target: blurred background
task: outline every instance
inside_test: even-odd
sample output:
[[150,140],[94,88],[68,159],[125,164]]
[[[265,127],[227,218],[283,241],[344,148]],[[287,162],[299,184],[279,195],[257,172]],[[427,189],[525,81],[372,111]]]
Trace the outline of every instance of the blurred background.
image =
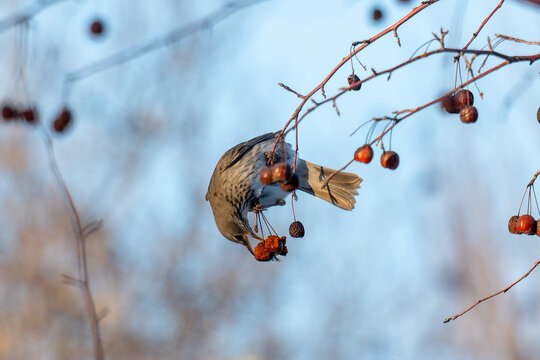
[[[0,101],[37,107],[44,129],[52,134],[60,168],[84,224],[103,218],[103,227],[87,240],[90,283],[98,312],[108,311],[100,323],[107,359],[533,359],[539,351],[540,276],[536,271],[509,292],[487,302],[452,323],[441,321],[516,280],[540,258],[540,238],[508,234],[507,221],[517,211],[526,185],[540,165],[540,127],[535,117],[540,101],[539,64],[518,63],[499,70],[471,87],[480,118],[475,125],[465,125],[435,105],[400,123],[393,132],[392,147],[402,160],[396,172],[379,167],[379,148],[371,165],[353,164],[349,169],[364,178],[355,210],[348,213],[300,192],[295,216],[305,224],[306,237],[288,240],[289,254],[279,262],[257,263],[244,248],[223,238],[217,230],[209,204],[204,200],[208,181],[220,156],[229,148],[256,135],[282,128],[299,104],[299,99],[276,84],[281,82],[306,95],[348,54],[352,42],[369,38],[407,14],[419,1],[314,1],[270,0],[252,4],[137,58],[72,82],[69,93],[64,91],[66,75],[86,68],[100,59],[137,46],[199,20],[226,5],[226,1],[47,1],[0,0]],[[0,122],[0,359],[92,359],[93,352],[91,332],[80,290],[61,281],[63,274],[77,276],[76,243],[71,219],[52,173],[40,126]],[[365,140],[366,128],[349,136],[363,121],[427,103],[454,87],[456,71],[452,53],[417,62],[385,78],[378,78],[339,98],[340,117],[329,103],[308,116],[299,127],[300,157],[332,168],[342,167]],[[400,48],[391,33],[358,55],[368,72],[355,61],[355,72],[362,78],[406,60],[439,29],[450,30],[446,46],[462,47],[499,1],[440,1],[399,28]],[[480,49],[495,32],[537,42],[540,37],[540,7],[528,1],[507,0],[470,47]],[[290,204],[265,213],[278,233],[285,234],[293,217]],[[50,124],[65,103],[73,111],[73,125],[60,134],[51,130]],[[511,56],[537,53],[539,47],[505,42],[496,49]],[[325,94],[332,95],[345,85],[352,68],[347,64],[328,83]],[[29,11],[34,15],[16,26],[12,19]],[[90,27],[97,19],[103,26],[102,34],[92,34]],[[375,9],[381,10],[382,19],[373,20]],[[486,67],[500,62],[489,59]]]

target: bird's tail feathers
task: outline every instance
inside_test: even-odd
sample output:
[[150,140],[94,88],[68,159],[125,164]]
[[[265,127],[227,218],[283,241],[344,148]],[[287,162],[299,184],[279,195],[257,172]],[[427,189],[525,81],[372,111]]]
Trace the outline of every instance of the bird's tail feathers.
[[[336,170],[320,166],[298,158],[296,171],[300,179],[300,190],[301,190],[329,202],[338,207],[347,210],[353,210],[355,202],[355,197],[358,193],[358,189],[362,180],[358,175],[348,172],[340,172],[336,174]],[[334,174],[334,176],[326,185],[327,179]]]

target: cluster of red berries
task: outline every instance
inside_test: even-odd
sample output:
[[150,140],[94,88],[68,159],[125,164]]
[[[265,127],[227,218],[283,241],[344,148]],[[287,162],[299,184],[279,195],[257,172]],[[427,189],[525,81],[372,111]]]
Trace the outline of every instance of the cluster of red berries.
[[477,108],[473,106],[474,102],[474,97],[472,93],[468,90],[461,90],[453,95],[446,95],[441,101],[441,105],[448,113],[455,114],[460,113],[460,118],[463,123],[473,123],[477,121],[478,117],[478,113]]
[[540,236],[540,220],[536,221],[531,215],[527,214],[519,216],[513,216],[509,219],[508,226],[509,232],[513,234],[523,234],[532,235],[536,234],[536,235]]
[[259,261],[269,261],[273,259],[277,255],[285,256],[288,252],[286,245],[286,237],[279,237],[275,235],[269,235],[265,240],[257,244],[254,250],[255,259]]
[[299,187],[299,178],[297,174],[293,172],[290,166],[287,163],[283,162],[271,166],[267,166],[262,169],[260,173],[260,180],[263,185],[269,185],[274,184],[279,182],[282,189],[289,192],[294,190]]
[[[39,119],[39,114],[36,107],[32,107],[20,108],[10,103],[5,103],[2,107],[2,118],[7,121],[21,120],[31,124],[36,124]],[[51,125],[52,129],[56,132],[63,132],[72,121],[72,114],[69,108],[64,107],[54,120]]]
[[33,124],[38,121],[38,113],[36,108],[34,107],[19,108],[15,105],[6,103],[2,107],[2,116],[5,121],[22,120]]
[[[381,155],[380,162],[383,167],[391,170],[395,170],[399,165],[399,156],[396,152],[392,151],[384,151]],[[365,144],[357,149],[354,155],[354,160],[365,163],[370,163],[373,157],[373,150],[370,144]]]

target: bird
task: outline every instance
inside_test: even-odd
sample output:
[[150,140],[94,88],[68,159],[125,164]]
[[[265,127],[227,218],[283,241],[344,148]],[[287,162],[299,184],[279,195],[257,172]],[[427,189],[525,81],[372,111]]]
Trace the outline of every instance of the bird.
[[[218,230],[228,240],[243,245],[254,255],[248,236],[260,241],[265,240],[254,232],[248,221],[248,212],[261,211],[274,206],[285,206],[285,197],[291,193],[284,191],[278,183],[263,185],[260,178],[260,171],[270,163],[278,163],[285,162],[292,168],[295,154],[290,143],[285,142],[278,131],[264,134],[234,146],[223,154],[217,164],[209,182],[206,200],[210,203]],[[341,172],[297,158],[294,171],[299,179],[299,190],[317,197],[345,210],[352,210],[354,206],[362,178],[353,173],[341,171]],[[326,184],[328,178],[333,175],[332,179]]]

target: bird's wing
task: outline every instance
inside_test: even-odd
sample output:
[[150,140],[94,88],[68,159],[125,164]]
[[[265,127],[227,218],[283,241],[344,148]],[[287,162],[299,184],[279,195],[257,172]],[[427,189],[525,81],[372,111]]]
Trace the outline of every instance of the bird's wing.
[[221,163],[221,170],[225,170],[232,166],[236,163],[248,152],[256,145],[264,141],[274,138],[277,133],[268,133],[258,136],[245,142],[239,144],[227,151],[222,157],[220,161]]

